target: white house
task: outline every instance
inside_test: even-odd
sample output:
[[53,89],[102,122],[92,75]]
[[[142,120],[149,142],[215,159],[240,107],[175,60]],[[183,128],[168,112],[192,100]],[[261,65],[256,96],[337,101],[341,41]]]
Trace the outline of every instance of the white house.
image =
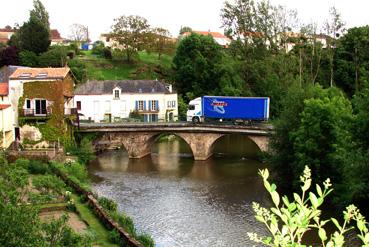
[[6,82],[0,82],[0,130],[1,134],[0,139],[0,149],[5,149],[9,147],[11,143],[15,140],[14,127],[13,125],[14,113],[11,107],[10,101],[8,96],[8,83]]
[[177,93],[172,91],[172,86],[156,80],[109,80],[107,81],[90,81],[80,86],[75,90],[74,97],[74,104],[77,108],[81,120],[90,120],[96,122],[112,122],[121,121],[122,119],[129,118],[131,113],[142,114],[145,122],[158,122],[174,121],[178,119],[178,104]]
[[200,35],[208,36],[208,35],[212,36],[215,41],[215,42],[224,47],[228,47],[232,40],[226,36],[218,32],[202,31],[194,31],[190,32],[186,32],[181,35],[181,37],[185,37],[190,36],[192,32],[196,33]]

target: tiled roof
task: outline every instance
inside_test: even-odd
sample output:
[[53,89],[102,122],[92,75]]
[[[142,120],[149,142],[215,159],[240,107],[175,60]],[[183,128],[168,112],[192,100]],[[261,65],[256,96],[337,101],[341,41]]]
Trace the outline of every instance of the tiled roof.
[[16,31],[15,29],[1,28],[0,27],[0,32],[12,32],[12,33]]
[[50,32],[50,36],[51,40],[54,40],[63,39],[60,34],[58,30],[56,29],[51,29]]
[[[223,38],[228,39],[228,37],[218,32],[201,31],[192,31],[192,32],[202,35],[206,35],[204,36],[210,35],[214,38]],[[191,34],[191,32],[186,32],[182,34],[185,36],[187,36]]]
[[63,67],[61,68],[18,68],[12,75],[11,73],[10,79],[64,79],[70,70],[68,67]]
[[112,94],[114,88],[119,87],[122,93],[158,93],[169,94],[170,92],[166,87],[164,83],[159,81],[153,80],[110,80],[106,81],[90,81],[82,85],[75,89],[74,94],[77,95],[97,95]]
[[12,105],[6,104],[0,104],[0,110],[6,109],[10,107]]
[[8,83],[6,83],[2,82],[1,84],[0,82],[0,96],[4,96],[8,95]]

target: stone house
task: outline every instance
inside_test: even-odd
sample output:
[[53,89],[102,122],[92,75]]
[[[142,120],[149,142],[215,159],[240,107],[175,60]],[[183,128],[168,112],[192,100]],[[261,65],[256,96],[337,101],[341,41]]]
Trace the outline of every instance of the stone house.
[[109,122],[122,121],[130,116],[133,112],[140,115],[145,122],[159,122],[174,121],[178,119],[178,100],[177,93],[173,91],[172,86],[156,80],[111,80],[107,81],[89,81],[75,89],[74,104],[77,108],[81,120],[90,120],[96,122]]
[[73,113],[73,93],[74,81],[72,76],[68,67],[56,68],[18,68],[9,76],[9,93],[10,103],[13,109],[15,109],[14,116],[14,125],[19,128],[20,122],[45,122],[51,119],[55,126],[61,126],[64,120],[64,116]]

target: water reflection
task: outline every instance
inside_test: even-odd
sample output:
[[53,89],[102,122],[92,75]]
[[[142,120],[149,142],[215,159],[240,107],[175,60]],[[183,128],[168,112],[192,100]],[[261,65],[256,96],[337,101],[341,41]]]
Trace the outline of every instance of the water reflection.
[[[254,244],[248,241],[247,232],[263,232],[263,226],[255,222],[254,215],[250,204],[254,201],[268,204],[267,196],[264,190],[256,171],[264,166],[260,162],[245,158],[245,148],[251,153],[251,148],[255,148],[254,143],[245,144],[243,138],[228,137],[218,141],[214,148],[218,154],[206,161],[200,162],[193,161],[192,155],[187,144],[179,140],[156,143],[152,149],[152,155],[140,160],[129,160],[127,154],[122,150],[103,153],[88,166],[94,182],[93,189],[99,194],[116,200],[119,205],[119,209],[124,211],[133,218],[138,229],[150,233],[154,238],[158,246],[250,246]],[[237,149],[237,155],[227,156],[223,154]]]

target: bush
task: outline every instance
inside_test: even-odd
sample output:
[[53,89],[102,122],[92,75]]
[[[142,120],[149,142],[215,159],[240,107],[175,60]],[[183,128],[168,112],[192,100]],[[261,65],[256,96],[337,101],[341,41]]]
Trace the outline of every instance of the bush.
[[108,48],[104,48],[103,51],[103,57],[106,59],[112,59],[112,53],[110,49]]
[[35,160],[31,160],[30,162],[29,160],[28,171],[32,174],[45,174],[50,172],[50,170],[48,164],[40,162],[40,161]]
[[20,63],[23,66],[33,67],[37,67],[38,65],[38,61],[39,59],[35,52],[25,50],[19,53]]
[[65,47],[58,46],[54,46],[56,47],[53,47],[46,52],[42,53],[39,57],[39,66],[42,67],[61,67],[65,66],[67,59],[67,51]]
[[29,171],[30,170],[29,168],[30,164],[30,160],[21,158],[19,160],[18,158],[15,162],[15,166],[18,167],[25,169]]
[[123,213],[113,212],[115,213],[111,213],[110,215],[124,230],[132,236],[136,237],[136,231],[133,220],[128,216]]
[[137,236],[136,239],[137,240],[146,247],[155,247],[155,243],[153,239],[150,235],[146,234],[141,234]]
[[116,230],[114,230],[109,232],[109,237],[108,235],[110,242],[111,242],[115,244],[117,244],[121,246],[124,246],[124,242],[120,235],[119,234]]
[[43,194],[47,194],[54,193],[58,195],[62,195],[64,190],[65,186],[64,182],[62,181],[57,177],[53,175],[45,175],[41,176],[33,177],[32,182],[33,186]]
[[73,59],[69,61],[68,62],[68,66],[69,66],[72,73],[77,81],[77,83],[84,83],[87,79],[87,71],[86,67],[84,63],[77,59]]
[[117,203],[114,201],[105,197],[99,197],[98,200],[99,204],[105,209],[110,212],[116,212],[117,210]]

